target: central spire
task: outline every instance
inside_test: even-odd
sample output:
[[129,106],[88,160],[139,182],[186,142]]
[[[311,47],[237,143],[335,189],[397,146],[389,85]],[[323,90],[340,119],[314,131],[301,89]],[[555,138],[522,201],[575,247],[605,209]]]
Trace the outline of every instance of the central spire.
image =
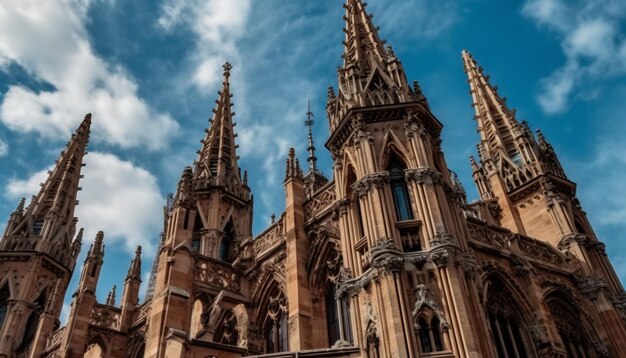
[[313,172],[317,171],[317,159],[315,155],[315,145],[314,147],[312,128],[314,122],[313,119],[314,115],[311,109],[310,98],[309,96],[307,104],[307,119],[305,120],[305,124],[308,130],[308,145],[307,150],[309,155],[307,160],[309,164],[309,172]]
[[76,232],[76,225],[78,220],[74,217],[75,208],[78,203],[77,195],[80,190],[79,182],[82,177],[81,170],[84,165],[83,160],[89,140],[91,121],[91,114],[87,114],[68,142],[57,160],[54,168],[48,172],[48,178],[42,183],[39,193],[33,197],[28,207],[24,208],[25,199],[21,200],[16,210],[11,217],[0,245],[1,250],[31,251],[46,252],[64,265],[71,266],[73,261],[73,249],[80,243],[72,241]]
[[231,64],[227,62],[223,66],[223,73],[224,79],[222,89],[218,92],[219,97],[216,101],[216,106],[213,110],[213,116],[210,127],[205,138],[202,142],[203,146],[199,152],[199,156],[194,174],[195,178],[207,179],[214,178],[219,183],[223,183],[230,178],[234,176],[240,183],[241,181],[237,160],[234,128],[233,118],[235,114],[232,109],[230,86],[229,80],[232,68]]
[[374,26],[371,20],[373,16],[366,12],[366,3],[360,0],[347,0],[343,5],[346,11],[344,18],[345,22],[345,35],[343,59],[343,64],[338,70],[339,89],[336,96],[333,89],[329,89],[328,103],[327,107],[331,128],[334,129],[345,113],[352,108],[394,104],[417,101],[416,97],[407,82],[406,77],[401,63],[390,46],[385,47],[385,41],[381,40],[378,34],[378,27]]

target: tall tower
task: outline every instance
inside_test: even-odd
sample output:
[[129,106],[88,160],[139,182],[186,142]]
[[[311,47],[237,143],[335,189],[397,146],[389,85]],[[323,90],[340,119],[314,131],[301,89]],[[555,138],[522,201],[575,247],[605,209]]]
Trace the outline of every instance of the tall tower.
[[612,346],[619,350],[625,348],[626,335],[617,307],[626,305],[626,294],[604,250],[605,245],[598,240],[576,196],[576,184],[568,179],[552,146],[538,129],[536,138],[525,122],[518,122],[514,111],[507,107],[505,98],[500,97],[496,86],[492,86],[482,69],[467,51],[463,51],[462,56],[470,87],[480,139],[478,146],[479,162],[470,157],[474,177],[482,202],[492,206],[492,210],[483,211],[497,224],[507,228],[514,232],[528,235],[545,242],[576,258],[579,265],[577,274],[578,288],[592,300],[602,320],[602,326],[596,329],[606,331]]
[[18,356],[39,357],[44,347],[46,336],[58,327],[63,298],[73,271],[81,246],[82,230],[76,235],[77,220],[74,215],[79,187],[80,174],[89,138],[91,115],[88,113],[67,144],[38,194],[33,197],[29,205],[25,209],[25,199],[21,200],[17,208],[11,215],[0,244],[0,307],[5,314],[0,317],[0,356]]
[[236,149],[230,85],[230,73],[232,66],[228,62],[223,66],[224,79],[211,122],[194,168],[185,167],[167,221],[165,239],[159,253],[154,292],[152,297],[150,322],[145,357],[183,357],[187,352],[189,340],[200,339],[237,345],[237,338],[216,329],[223,326],[223,320],[232,319],[234,314],[247,314],[241,307],[242,293],[249,289],[239,276],[252,261],[252,196],[247,183],[247,172],[241,177]]
[[[355,344],[363,349],[362,355],[386,357],[417,357],[419,350],[414,329],[421,317],[428,317],[429,325],[440,332],[445,328],[442,338],[438,334],[433,350],[452,351],[457,356],[468,356],[487,349],[480,337],[487,334],[477,302],[477,295],[465,274],[473,260],[467,246],[467,233],[461,208],[464,199],[462,191],[451,175],[440,147],[442,125],[431,112],[418,84],[409,86],[401,63],[390,46],[384,46],[361,0],[347,0],[345,6],[346,35],[342,66],[338,71],[338,91],[329,88],[327,110],[332,134],[326,144],[333,156],[336,193],[340,203],[338,210],[344,272],[337,294],[350,300]],[[473,330],[463,330],[467,322],[476,322]],[[429,305],[422,304],[427,299],[432,301]]]

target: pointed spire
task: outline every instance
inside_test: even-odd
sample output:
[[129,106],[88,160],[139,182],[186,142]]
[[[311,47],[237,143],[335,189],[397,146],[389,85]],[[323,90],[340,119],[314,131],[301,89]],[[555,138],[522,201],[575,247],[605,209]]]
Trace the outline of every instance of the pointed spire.
[[83,177],[80,173],[89,140],[89,136],[91,121],[91,115],[87,114],[78,128],[74,133],[57,160],[54,168],[48,172],[49,176],[41,186],[42,187],[37,195],[33,196],[28,208],[24,208],[25,202],[23,198],[16,210],[13,222],[8,225],[3,240],[3,248],[7,245],[9,241],[14,239],[18,240],[28,234],[39,238],[35,240],[29,240],[29,244],[21,246],[23,251],[55,252],[59,253],[55,259],[64,265],[68,264],[67,249],[58,250],[58,245],[68,248],[75,233],[77,220],[74,216],[75,207],[78,203],[76,199],[79,189],[79,180]]
[[343,59],[342,67],[338,69],[339,85],[337,97],[329,89],[327,109],[332,131],[349,109],[374,105],[382,105],[402,103],[414,101],[414,97],[409,86],[401,63],[390,46],[385,50],[385,42],[380,39],[378,33],[379,28],[374,26],[371,20],[373,16],[365,11],[366,3],[360,0],[347,0],[343,5],[346,11],[344,18],[345,22],[345,35]]
[[93,259],[101,260],[104,256],[104,243],[103,245],[104,234],[101,230],[97,234],[93,244],[90,247],[86,260]]
[[232,68],[231,64],[227,62],[223,66],[224,74],[224,79],[222,89],[218,92],[219,97],[216,101],[216,106],[213,110],[214,115],[211,120],[211,125],[207,132],[205,139],[202,142],[202,148],[199,152],[199,156],[196,165],[194,177],[203,179],[214,178],[218,185],[222,184],[231,174],[236,176],[238,182],[241,182],[237,160],[235,138],[234,127],[233,118],[235,114],[232,109],[230,86],[229,80]]
[[506,99],[499,96],[496,86],[492,86],[489,82],[489,77],[483,74],[483,70],[478,65],[469,52],[462,50],[462,57],[464,64],[464,68],[467,75],[475,111],[475,118],[478,123],[478,128],[485,151],[489,156],[497,158],[501,152],[506,156],[513,156],[520,152],[516,144],[516,138],[520,133],[518,129],[520,125],[515,118],[515,111],[508,108],[505,103]]
[[62,279],[58,278],[55,283],[53,290],[46,304],[45,311],[46,313],[50,314],[54,314],[55,306],[57,303],[58,298],[59,300],[59,296],[63,294]]
[[298,179],[302,181],[303,175],[302,171],[300,167],[299,160],[295,156],[295,149],[290,147],[288,157],[286,161],[286,167],[285,182],[286,182],[292,179]]
[[345,29],[346,37],[343,58],[343,68],[347,69],[353,66],[358,66],[363,75],[367,75],[375,63],[380,64],[385,63],[389,57],[384,47],[384,42],[379,37],[378,32],[379,28],[374,26],[371,20],[373,15],[368,14],[365,8],[367,4],[359,0],[347,0],[343,6],[346,10],[346,15],[343,17],[346,22]]
[[116,285],[113,285],[112,289],[111,290],[108,294],[106,302],[106,305],[113,306],[115,306],[116,300]]
[[24,212],[25,204],[25,199],[26,198],[22,197],[15,211],[14,212],[15,215],[23,216]]
[[135,251],[135,256],[131,262],[126,279],[127,280],[131,280],[141,281],[141,253],[142,249],[141,246],[137,246],[136,253]]
[[305,124],[308,130],[308,146],[307,150],[309,155],[307,160],[309,164],[309,172],[313,172],[317,171],[317,165],[316,167],[317,159],[315,153],[316,148],[315,148],[313,140],[313,136],[312,127],[314,122],[313,119],[314,115],[311,109],[310,96],[307,103],[307,119],[305,120]]

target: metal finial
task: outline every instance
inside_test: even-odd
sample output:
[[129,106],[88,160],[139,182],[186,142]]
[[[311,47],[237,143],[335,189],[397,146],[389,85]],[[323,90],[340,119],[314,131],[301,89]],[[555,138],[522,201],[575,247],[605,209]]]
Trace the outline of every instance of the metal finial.
[[312,128],[314,121],[313,119],[314,115],[311,109],[310,98],[309,96],[307,107],[307,114],[306,112],[307,118],[305,124],[308,130],[308,148],[307,148],[309,155],[307,160],[309,164],[309,172],[317,171],[316,163],[317,159],[315,155],[315,145],[314,147]]

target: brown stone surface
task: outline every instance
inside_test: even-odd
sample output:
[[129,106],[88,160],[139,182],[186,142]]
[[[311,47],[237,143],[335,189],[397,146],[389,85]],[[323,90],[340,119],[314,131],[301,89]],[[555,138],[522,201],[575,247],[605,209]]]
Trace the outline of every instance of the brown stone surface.
[[[479,130],[479,158],[470,160],[481,200],[467,204],[464,190],[447,165],[441,149],[441,126],[417,83],[409,87],[402,64],[391,48],[383,45],[362,0],[345,0],[346,40],[338,90],[328,89],[329,140],[325,143],[333,157],[333,177],[330,181],[317,171],[310,110],[308,115],[308,172],[303,172],[293,149],[288,154],[285,170],[285,211],[257,236],[252,237],[252,197],[246,173],[239,170],[232,111],[229,64],[224,64],[224,80],[211,123],[194,166],[183,170],[174,199],[165,206],[163,231],[145,301],[139,302],[141,247],[131,262],[118,308],[113,291],[105,303],[97,303],[95,295],[104,254],[104,233],[99,233],[82,267],[79,289],[73,296],[68,323],[58,328],[58,319],[82,240],[73,215],[82,159],[88,141],[90,116],[86,117],[37,196],[27,208],[23,200],[11,216],[0,244],[0,304],[7,304],[7,314],[0,328],[0,357],[73,357],[228,358],[285,352],[279,357],[618,357],[626,351],[626,293],[576,197],[576,185],[568,180],[554,151],[541,133],[533,134],[524,122],[520,123],[468,52],[462,53]],[[68,191],[64,199],[54,195],[61,185]]]

